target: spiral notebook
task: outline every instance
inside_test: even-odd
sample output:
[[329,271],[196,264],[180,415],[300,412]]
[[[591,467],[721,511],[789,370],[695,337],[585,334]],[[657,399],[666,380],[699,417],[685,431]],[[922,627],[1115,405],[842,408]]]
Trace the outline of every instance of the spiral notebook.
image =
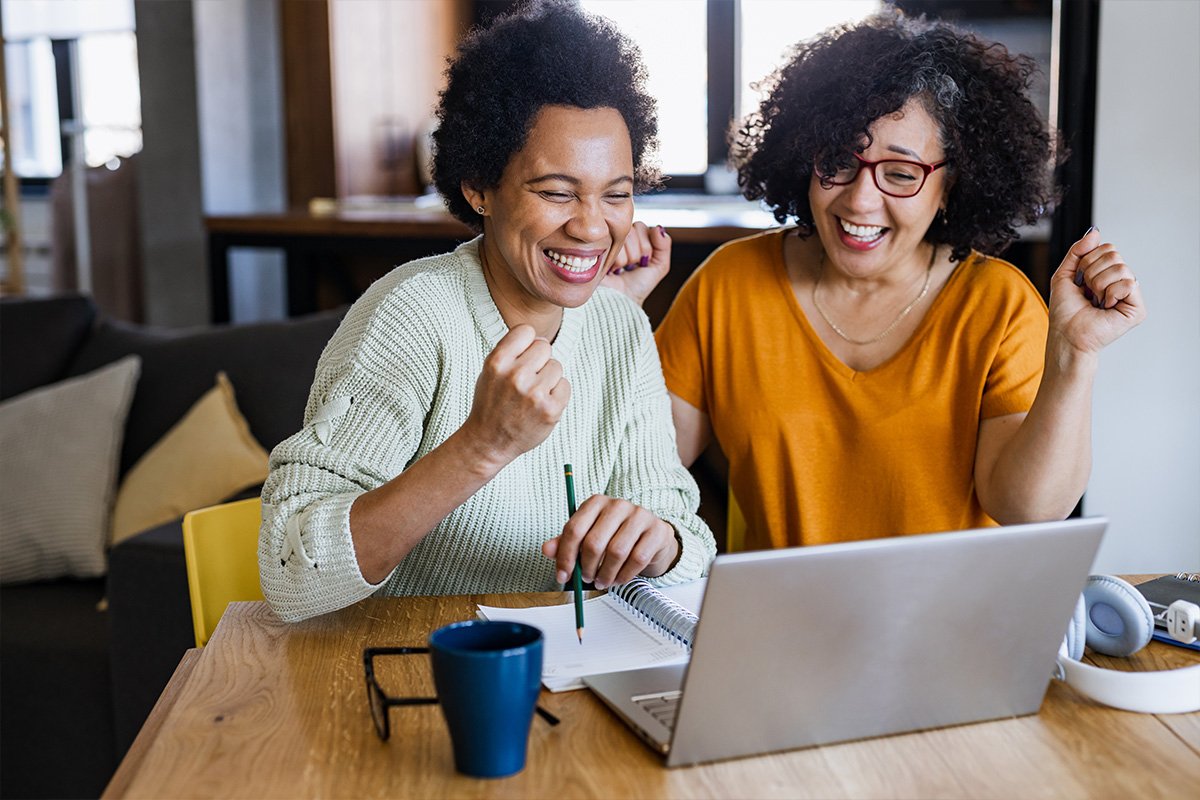
[[642,578],[636,578],[584,603],[585,631],[582,644],[577,639],[573,604],[567,604],[519,609],[479,606],[479,615],[490,620],[522,622],[540,628],[544,635],[543,686],[554,692],[583,688],[582,676],[653,666],[686,663],[689,657],[705,583],[703,579],[686,584],[658,589]]

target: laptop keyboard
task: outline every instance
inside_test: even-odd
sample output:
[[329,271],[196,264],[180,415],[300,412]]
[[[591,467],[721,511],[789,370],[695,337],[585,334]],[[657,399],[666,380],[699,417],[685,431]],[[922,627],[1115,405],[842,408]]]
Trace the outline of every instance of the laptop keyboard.
[[681,693],[680,689],[671,691],[634,696],[632,699],[634,703],[645,710],[669,730],[673,730],[678,710]]

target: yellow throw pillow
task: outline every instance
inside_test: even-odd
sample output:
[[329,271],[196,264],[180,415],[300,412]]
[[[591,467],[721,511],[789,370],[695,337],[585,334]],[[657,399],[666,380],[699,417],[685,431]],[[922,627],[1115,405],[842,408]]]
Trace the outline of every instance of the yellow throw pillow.
[[112,519],[112,545],[143,531],[178,518],[188,511],[222,502],[237,492],[265,481],[268,473],[268,454],[254,438],[245,419],[237,407],[232,386],[225,372],[216,375],[216,385],[202,396],[192,407],[129,471],[119,488]]

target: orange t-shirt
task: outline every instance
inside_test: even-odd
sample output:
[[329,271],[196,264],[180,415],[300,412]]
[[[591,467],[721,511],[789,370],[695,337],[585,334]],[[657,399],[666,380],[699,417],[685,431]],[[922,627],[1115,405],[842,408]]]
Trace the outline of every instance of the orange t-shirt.
[[728,243],[716,251],[686,282],[656,334],[668,390],[709,415],[716,438],[729,459],[731,488],[746,519],[745,548],[756,549],[813,544],[996,525],[983,511],[974,491],[973,470],[981,419],[1029,411],[1040,383],[1049,318],[1044,302],[1028,279],[1008,262],[974,254],[956,267],[910,340],[886,363],[863,373],[849,368],[829,351],[811,326],[793,293],[783,261],[783,231],[773,231]]

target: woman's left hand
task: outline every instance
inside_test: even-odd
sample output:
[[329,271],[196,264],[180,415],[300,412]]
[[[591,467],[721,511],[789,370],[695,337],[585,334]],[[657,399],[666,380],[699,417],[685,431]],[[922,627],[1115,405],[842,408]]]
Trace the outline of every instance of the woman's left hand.
[[641,222],[635,222],[618,253],[613,266],[603,280],[603,285],[616,289],[642,305],[651,292],[670,271],[671,239],[662,226],[650,228]]
[[1146,315],[1143,299],[1136,278],[1113,244],[1101,242],[1099,229],[1093,228],[1072,246],[1052,277],[1049,307],[1051,335],[1061,336],[1069,346],[1081,353],[1095,354],[1140,323]]
[[599,589],[626,582],[639,575],[658,576],[667,571],[680,555],[680,545],[673,527],[646,509],[625,500],[602,495],[593,495],[583,502],[565,525],[561,534],[542,545],[543,554],[556,561],[557,581],[563,585],[569,580],[578,554],[583,578]]

